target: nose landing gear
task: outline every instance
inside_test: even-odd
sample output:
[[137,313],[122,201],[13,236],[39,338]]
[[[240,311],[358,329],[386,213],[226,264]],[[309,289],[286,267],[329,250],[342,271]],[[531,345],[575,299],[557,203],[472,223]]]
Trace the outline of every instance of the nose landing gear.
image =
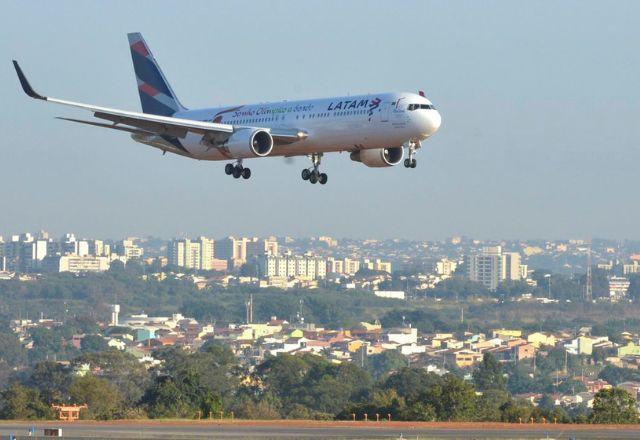
[[326,173],[320,173],[319,168],[321,161],[322,153],[315,153],[310,156],[313,164],[312,167],[303,169],[301,175],[302,179],[309,182],[313,184],[319,183],[323,185],[327,183],[328,177]]
[[243,167],[241,158],[234,164],[230,163],[226,164],[225,169],[225,174],[229,175],[233,175],[233,177],[237,179],[241,177],[245,180],[251,178],[251,170],[247,167]]
[[421,147],[420,143],[418,142],[413,142],[413,141],[409,143],[408,152],[408,158],[404,160],[404,167],[407,168],[416,168],[417,164],[417,160],[414,157],[417,151],[416,150]]

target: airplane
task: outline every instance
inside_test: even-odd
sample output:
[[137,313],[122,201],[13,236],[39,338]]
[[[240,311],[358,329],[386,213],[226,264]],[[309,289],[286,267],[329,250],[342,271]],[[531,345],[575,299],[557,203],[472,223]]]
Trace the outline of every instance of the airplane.
[[242,161],[253,158],[308,156],[311,160],[311,166],[302,170],[301,178],[313,184],[327,184],[327,174],[320,171],[322,154],[333,152],[349,152],[352,160],[370,167],[389,167],[402,163],[405,147],[409,155],[404,161],[405,168],[416,168],[415,154],[425,140],[437,132],[441,124],[441,115],[423,93],[383,93],[308,100],[276,102],[189,110],[181,104],[140,33],[128,33],[128,39],[143,113],[103,107],[64,100],[41,95],[33,89],[17,61],[12,60],[23,91],[32,98],[92,111],[94,117],[108,122],[62,117],[57,119],[128,132],[135,141],[160,149],[165,154],[169,152],[197,160],[226,161],[225,173],[236,178],[250,179],[251,171]]

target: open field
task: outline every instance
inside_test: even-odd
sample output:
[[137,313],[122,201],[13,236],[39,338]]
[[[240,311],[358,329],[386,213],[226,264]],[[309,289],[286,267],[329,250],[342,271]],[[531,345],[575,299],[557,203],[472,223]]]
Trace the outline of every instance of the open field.
[[303,438],[314,439],[324,438],[345,439],[395,439],[399,438],[414,439],[562,439],[640,439],[640,425],[569,425],[537,424],[529,425],[494,423],[401,422],[330,422],[286,420],[275,421],[144,421],[97,422],[83,421],[74,423],[14,421],[0,423],[0,436],[6,439],[11,432],[19,438],[27,438],[27,432],[31,426],[35,426],[37,437],[42,436],[42,427],[62,427],[64,438],[175,439],[200,439],[204,438],[251,439]]

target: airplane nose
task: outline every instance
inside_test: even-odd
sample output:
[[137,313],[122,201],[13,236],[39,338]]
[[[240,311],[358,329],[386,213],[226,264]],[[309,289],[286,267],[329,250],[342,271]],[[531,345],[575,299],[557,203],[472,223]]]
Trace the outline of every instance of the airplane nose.
[[439,111],[435,110],[428,111],[426,117],[426,121],[427,129],[430,135],[434,134],[440,128],[442,120]]

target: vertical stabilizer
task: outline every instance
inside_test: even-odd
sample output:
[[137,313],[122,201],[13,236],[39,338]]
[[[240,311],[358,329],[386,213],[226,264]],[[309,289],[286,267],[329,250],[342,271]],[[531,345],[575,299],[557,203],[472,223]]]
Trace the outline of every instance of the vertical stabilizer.
[[185,110],[170,86],[145,41],[140,33],[128,33],[128,37],[137,84],[141,102],[142,110],[145,113],[164,116],[170,116],[179,111]]

